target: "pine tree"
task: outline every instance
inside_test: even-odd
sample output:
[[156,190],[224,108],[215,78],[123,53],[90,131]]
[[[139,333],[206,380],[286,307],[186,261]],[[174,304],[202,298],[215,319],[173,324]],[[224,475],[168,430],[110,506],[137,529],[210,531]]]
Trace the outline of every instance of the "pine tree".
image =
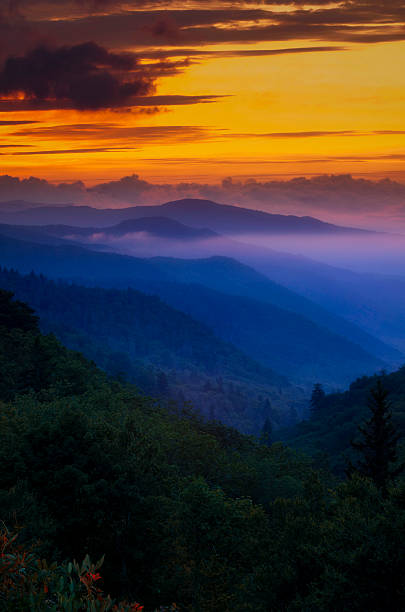
[[325,396],[325,393],[321,384],[319,383],[315,383],[313,388],[310,401],[310,414],[313,419],[318,417],[320,413],[321,404]]
[[268,415],[271,411],[272,409],[270,401],[267,397],[264,401],[263,406],[263,412]]
[[384,388],[379,378],[375,387],[371,390],[368,405],[371,412],[371,418],[358,428],[362,436],[361,441],[351,441],[352,447],[363,455],[356,467],[349,465],[349,473],[355,469],[361,474],[372,479],[376,486],[385,494],[388,484],[402,471],[404,465],[394,468],[393,464],[397,462],[397,443],[400,436],[396,431],[392,421],[391,404],[388,399],[388,391]]
[[38,319],[34,312],[34,310],[24,303],[13,299],[15,295],[11,292],[0,289],[0,327],[3,327],[9,330],[14,329],[20,329],[27,332],[31,331],[35,332],[38,331]]
[[167,375],[162,371],[160,371],[157,376],[157,380],[156,382],[158,395],[163,397],[167,397],[169,394],[169,385]]
[[217,389],[218,393],[224,393],[223,379],[221,376],[217,378],[217,383],[218,387]]
[[272,424],[269,418],[266,418],[263,425],[260,439],[262,444],[269,447],[272,445]]

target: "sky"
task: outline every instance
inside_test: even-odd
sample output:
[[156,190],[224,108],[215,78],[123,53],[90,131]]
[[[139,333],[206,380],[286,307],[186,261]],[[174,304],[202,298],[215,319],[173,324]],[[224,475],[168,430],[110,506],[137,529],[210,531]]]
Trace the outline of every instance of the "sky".
[[235,1],[185,0],[134,0],[127,2],[103,0],[0,0],[0,174],[23,178],[35,176],[53,183],[83,181],[87,187],[119,181],[121,177],[135,175],[148,183],[174,185],[185,182],[219,186],[228,176],[239,185],[272,181],[290,181],[305,175],[309,180],[320,175],[348,175],[373,181],[385,179],[405,184],[404,110],[405,92],[405,3],[400,0],[359,0],[338,2],[294,0]]

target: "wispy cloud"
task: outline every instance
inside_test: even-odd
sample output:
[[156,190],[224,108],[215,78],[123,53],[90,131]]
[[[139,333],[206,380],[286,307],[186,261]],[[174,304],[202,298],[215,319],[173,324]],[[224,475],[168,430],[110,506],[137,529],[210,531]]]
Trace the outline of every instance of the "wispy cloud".
[[[288,1],[262,2],[259,8],[246,1],[224,3],[216,2],[194,2],[185,6],[177,2],[165,2],[163,11],[155,10],[162,7],[162,3],[141,3],[137,0],[131,2],[104,4],[104,11],[97,14],[84,3],[82,11],[72,15],[72,3],[68,3],[65,18],[52,19],[50,10],[48,18],[43,14],[39,24],[43,34],[54,39],[76,43],[91,35],[93,39],[106,46],[116,48],[154,46],[187,46],[194,44],[283,41],[293,39],[373,43],[390,40],[403,40],[405,36],[403,28],[404,20],[403,3],[393,0],[382,3],[365,0],[332,3],[326,2],[300,2]],[[31,11],[25,15],[35,17],[35,5],[31,2]],[[289,10],[282,10],[287,5]]]
[[5,126],[28,125],[26,124],[35,124],[39,123],[39,121],[31,120],[0,120],[0,127]]
[[[129,126],[105,122],[107,123],[84,123],[33,127],[18,129],[10,134],[21,137],[34,136],[38,138],[82,140],[86,138],[94,138],[98,140],[106,140],[139,141],[145,143],[172,141],[204,140],[211,139],[235,139],[239,138],[254,139],[300,139],[342,137],[363,137],[383,135],[403,135],[405,131],[397,130],[371,130],[367,131],[353,130],[324,130],[277,132],[257,132],[239,133],[220,128],[180,125],[142,126]],[[325,159],[357,159],[357,156],[340,157],[335,156]],[[382,156],[371,156],[363,159],[378,159]],[[290,163],[291,160],[280,160],[280,163]]]
[[13,135],[28,137],[34,136],[40,139],[52,139],[56,140],[63,139],[76,140],[93,139],[97,141],[106,140],[115,142],[119,141],[145,144],[171,142],[182,142],[213,139],[223,136],[223,131],[199,126],[168,125],[156,126],[127,126],[111,123],[93,123],[82,124],[72,124],[51,126],[29,129],[24,129],[14,132]]
[[[96,147],[92,148],[88,148],[66,149],[44,150],[21,151],[9,153],[7,155],[19,156],[38,155],[43,155],[78,154],[101,153],[119,151],[127,150],[127,148],[101,147]],[[5,155],[4,153],[0,155]]]
[[[120,104],[116,103],[115,108],[131,108],[131,112],[141,112],[145,109],[158,113],[163,107],[172,106],[194,105],[198,104],[211,103],[228,96],[218,95],[180,95],[170,94],[168,95],[142,96],[129,98]],[[35,111],[58,110],[67,110],[76,108],[73,102],[67,99],[55,100],[13,99],[0,99],[0,112]]]
[[154,49],[144,52],[144,57],[150,59],[161,59],[171,57],[186,57],[190,59],[203,58],[228,58],[251,57],[261,57],[282,55],[308,53],[339,51],[345,51],[346,47],[334,45],[335,46],[321,46],[293,47],[277,49],[242,49],[212,50],[193,48],[188,48],[184,49],[175,47],[166,49]]

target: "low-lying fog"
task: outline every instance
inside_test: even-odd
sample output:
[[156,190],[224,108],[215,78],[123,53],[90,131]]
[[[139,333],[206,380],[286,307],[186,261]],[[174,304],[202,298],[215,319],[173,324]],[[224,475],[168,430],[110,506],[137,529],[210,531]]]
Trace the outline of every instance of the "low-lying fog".
[[322,236],[316,235],[301,235],[239,236],[237,240],[258,247],[262,247],[307,257],[334,266],[347,268],[359,272],[405,276],[405,236],[397,234],[379,233],[366,233],[360,232],[345,235],[337,234],[331,234]]
[[237,235],[230,237],[217,237],[192,240],[184,240],[163,238],[144,231],[117,236],[106,232],[100,231],[89,236],[71,234],[65,238],[90,244],[104,245],[110,250],[142,257],[165,256],[188,258],[196,258],[214,255],[223,255],[264,262],[268,258],[274,258],[274,251],[309,258],[329,265],[352,270],[358,272],[405,276],[405,236],[385,233],[368,233],[332,234],[320,236],[315,234],[307,235],[287,234],[279,235]]

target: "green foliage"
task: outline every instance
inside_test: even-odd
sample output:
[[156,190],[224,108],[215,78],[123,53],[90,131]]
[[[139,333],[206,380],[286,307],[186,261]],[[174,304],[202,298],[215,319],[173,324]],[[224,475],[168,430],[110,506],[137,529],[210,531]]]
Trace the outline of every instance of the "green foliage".
[[295,448],[310,455],[324,463],[326,457],[334,473],[344,476],[348,461],[355,462],[358,458],[350,442],[358,437],[358,426],[369,418],[369,398],[372,390],[380,380],[389,397],[392,416],[392,424],[399,437],[398,450],[399,457],[405,451],[403,440],[405,436],[405,367],[401,367],[398,371],[388,374],[383,373],[369,377],[363,377],[353,382],[347,391],[338,393],[327,394],[322,400],[316,418],[304,421],[278,433],[281,440]]
[[405,603],[405,584],[403,578],[405,566],[405,552],[400,535],[403,531],[405,518],[403,503],[404,489],[391,492],[390,498],[385,501],[370,481],[357,476],[333,490],[327,490],[317,478],[312,477],[306,482],[304,496],[290,500],[279,499],[273,503],[270,514],[272,536],[269,554],[270,562],[265,575],[269,585],[268,610],[287,610],[291,611],[314,610],[337,612],[347,610],[360,612],[364,611],[403,610]]
[[[98,570],[89,560],[104,558],[102,590],[113,598],[141,601],[146,610],[175,609],[193,612],[240,612],[324,611],[379,612],[405,609],[405,552],[400,535],[405,530],[405,487],[389,488],[385,497],[370,480],[357,475],[338,486],[327,472],[315,472],[308,461],[280,443],[268,446],[214,421],[206,422],[186,406],[165,408],[139,394],[132,387],[111,380],[77,354],[67,351],[55,338],[21,327],[1,327],[0,358],[5,365],[10,361],[8,384],[0,388],[0,496],[1,520],[19,533],[20,550],[0,556],[0,599],[6,610],[96,611],[101,610],[133,611],[129,604],[116,604],[99,590]],[[68,563],[65,559],[84,559],[84,564]]]

